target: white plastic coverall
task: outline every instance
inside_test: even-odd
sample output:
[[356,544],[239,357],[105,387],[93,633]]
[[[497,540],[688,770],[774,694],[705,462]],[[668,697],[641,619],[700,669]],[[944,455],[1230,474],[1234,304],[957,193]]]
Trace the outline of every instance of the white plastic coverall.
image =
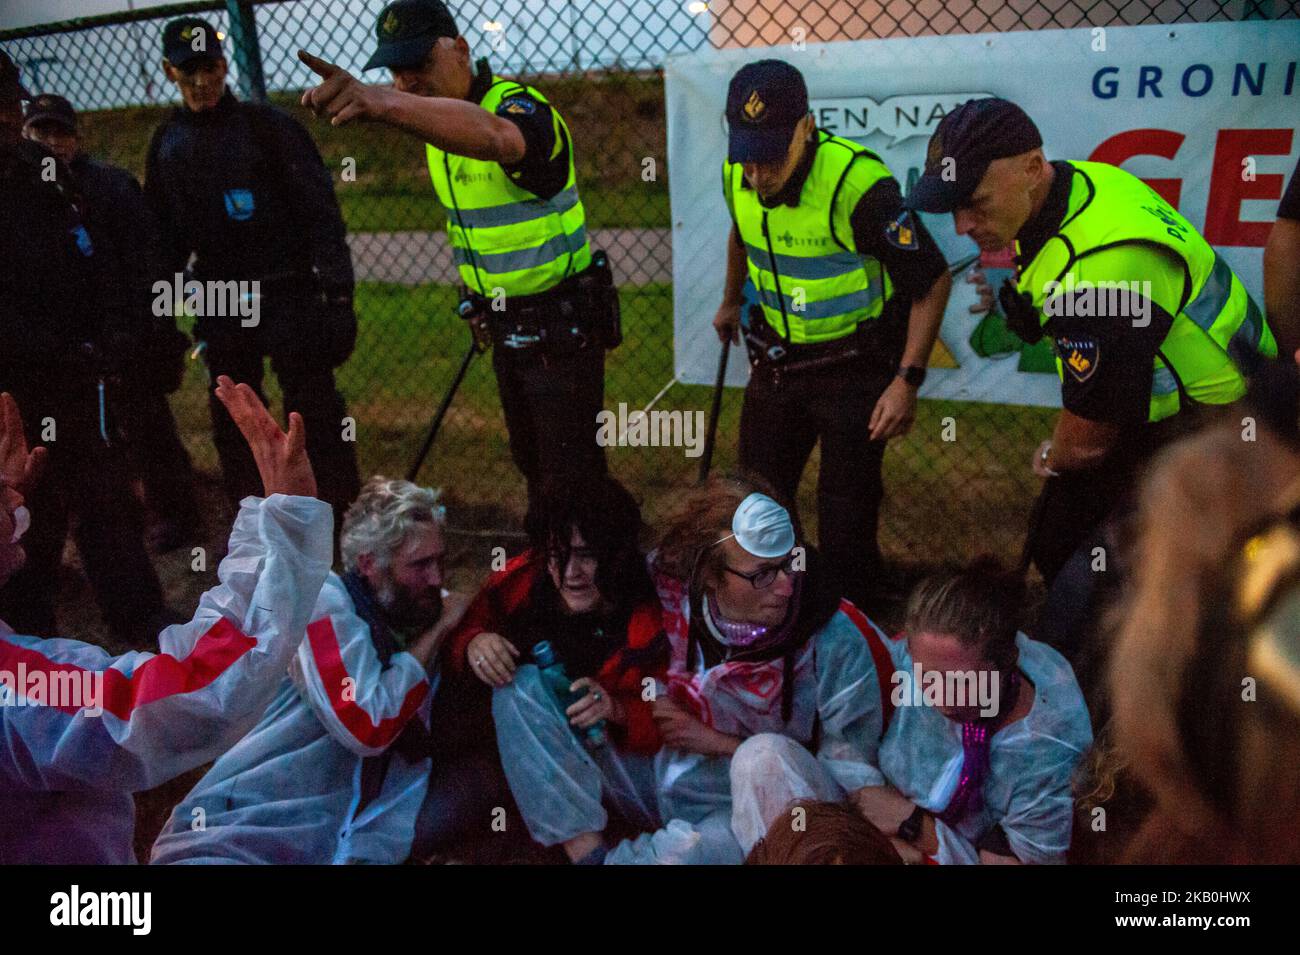
[[[994,734],[990,750],[990,772],[983,788],[983,809],[962,819],[954,828],[936,819],[939,849],[934,858],[941,864],[979,863],[976,841],[1000,824],[1016,857],[1027,863],[1063,862],[1070,844],[1073,814],[1071,775],[1092,740],[1089,714],[1069,663],[1051,647],[1018,634],[1019,667],[1033,684],[1034,700],[1028,715]],[[946,807],[956,788],[963,761],[960,724],[946,718],[931,705],[896,706],[879,752],[880,771],[874,773],[870,785],[891,784],[915,804],[936,812]],[[796,781],[788,790],[736,793],[737,801],[755,807],[747,841],[750,846],[793,798],[836,799],[838,795],[800,753],[769,746],[764,754],[754,754],[752,779],[777,772],[782,779]],[[895,700],[913,699],[913,663],[904,640],[890,640],[889,649],[900,680]]]
[[[659,576],[655,581],[665,610],[664,621],[672,649],[668,686],[681,688],[697,705],[704,722],[723,733],[746,738],[778,733],[804,745],[812,744],[815,723],[819,722],[818,764],[847,793],[862,787],[878,775],[874,767],[882,731],[882,711],[877,673],[866,635],[868,631],[888,642],[877,627],[847,601],[799,652],[795,663],[792,714],[789,723],[782,722],[782,659],[761,663],[724,663],[705,669],[698,653],[693,672],[685,664],[689,602],[682,584]],[[705,755],[664,747],[655,758],[659,811],[667,825],[659,831],[621,842],[606,856],[606,864],[733,864],[742,862],[745,854],[733,830],[733,757]]]
[[174,810],[153,848],[153,864],[204,863],[322,864],[356,862],[400,864],[409,855],[419,810],[427,791],[431,759],[409,761],[393,752],[378,794],[358,814],[364,758],[381,755],[413,717],[428,722],[433,688],[424,668],[409,652],[396,652],[383,670],[367,624],[359,615],[340,577],[331,574],[322,589],[306,634],[272,703],[254,729],[222,756]]
[[519,667],[510,683],[493,691],[493,713],[502,765],[518,807],[534,840],[547,847],[564,843],[582,833],[603,832],[609,820],[603,802],[611,802],[626,821],[642,829],[658,828],[652,756],[624,750],[609,736],[603,745],[589,749],[579,738],[559,702],[544,683],[536,665],[528,664]]
[[85,682],[103,678],[102,716],[86,715],[98,706],[16,705],[13,693],[0,709],[0,862],[133,863],[134,791],[146,790],[214,758],[243,735],[267,706],[301,638],[331,560],[332,511],[317,499],[276,494],[266,499],[244,498],[231,534],[228,553],[218,568],[219,585],[204,594],[191,622],[167,627],[159,636],[160,654],[132,652],[114,658],[99,647],[67,639],[41,639],[7,633],[0,637],[0,674],[26,674],[23,684],[31,689],[33,673],[86,675]]

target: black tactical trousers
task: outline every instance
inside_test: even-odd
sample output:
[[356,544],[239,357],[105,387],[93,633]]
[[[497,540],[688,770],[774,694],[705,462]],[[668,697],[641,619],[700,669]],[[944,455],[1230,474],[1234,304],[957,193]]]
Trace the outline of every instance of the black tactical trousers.
[[132,468],[143,484],[146,502],[156,518],[183,528],[194,528],[200,523],[192,461],[179,435],[176,422],[166,395],[154,392],[138,392],[123,396],[122,425],[127,434],[128,452]]
[[864,606],[878,587],[882,560],[877,539],[880,507],[883,498],[882,465],[886,441],[869,439],[868,423],[875,404],[894,376],[895,364],[886,361],[859,358],[822,368],[773,375],[763,364],[754,368],[745,393],[740,422],[740,462],[742,470],[764,477],[790,503],[794,505],[800,478],[813,448],[820,442],[821,459],[817,485],[818,543],[829,567],[838,574],[843,596]]
[[0,616],[18,632],[47,637],[61,633],[55,618],[55,601],[61,559],[71,520],[75,516],[74,540],[106,624],[114,639],[134,647],[154,646],[160,626],[172,621],[165,617],[161,585],[145,549],[143,510],[132,491],[125,446],[119,438],[107,446],[100,435],[98,397],[93,383],[72,384],[53,374],[38,381],[4,381],[3,386],[14,393],[24,418],[29,446],[43,444],[48,450],[47,466],[26,502],[32,518],[31,527],[22,540],[27,562],[0,592]]
[[[355,444],[345,432],[346,403],[335,385],[334,371],[324,359],[317,362],[304,361],[274,346],[265,349],[261,336],[250,335],[246,337],[215,338],[207,343],[205,357],[213,389],[219,375],[228,375],[234,382],[248,384],[264,403],[269,403],[263,390],[264,360],[268,352],[282,392],[285,414],[296,411],[302,416],[306,434],[306,449],[318,486],[318,496],[334,508],[336,537],[342,514],[359,493],[360,483]],[[224,488],[234,509],[244,496],[262,494],[262,485],[252,453],[224,406],[210,389],[209,400],[215,444],[221,464]]]
[[512,350],[497,343],[493,348],[493,364],[508,433],[511,457],[527,481],[530,512],[535,506],[546,480],[555,479],[571,486],[606,473],[605,450],[596,443],[597,415],[603,406],[605,350],[595,343],[570,355],[543,359],[536,349]]

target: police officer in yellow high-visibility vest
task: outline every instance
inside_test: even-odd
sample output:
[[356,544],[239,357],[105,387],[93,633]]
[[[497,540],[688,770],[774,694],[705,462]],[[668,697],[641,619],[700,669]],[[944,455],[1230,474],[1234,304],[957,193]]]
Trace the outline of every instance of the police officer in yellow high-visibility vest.
[[1267,322],[1231,268],[1177,210],[1134,175],[1105,163],[1045,160],[1039,131],[1020,107],[1003,99],[971,100],[945,116],[929,143],[926,170],[908,197],[913,209],[953,213],[956,230],[987,250],[1016,247],[1017,281],[997,291],[1009,324],[1027,342],[1047,336],[1054,342],[1062,386],[1062,410],[1051,439],[1040,444],[1033,458],[1034,473],[1047,478],[1026,550],[1050,584],[1071,559],[1094,570],[1097,527],[1125,498],[1141,463],[1161,444],[1203,418],[1208,407],[1232,405],[1246,394],[1249,376],[1278,350]]
[[514,460],[528,481],[530,505],[546,480],[577,482],[605,472],[604,451],[596,443],[597,417],[603,403],[604,351],[618,343],[617,305],[606,257],[590,250],[575,175],[574,145],[564,119],[537,89],[493,75],[484,58],[471,70],[469,46],[441,0],[398,0],[384,7],[376,20],[377,49],[364,68],[388,67],[394,79],[393,88],[366,86],[341,69],[303,52],[299,56],[325,80],[303,96],[303,103],[338,123],[362,117],[394,125],[424,139],[434,192],[446,210],[448,234],[463,290],[462,314],[487,327],[494,343],[493,360]]
[[767,479],[792,504],[812,447],[821,442],[817,493],[820,547],[839,576],[842,593],[859,604],[889,595],[876,536],[882,494],[881,469],[886,442],[911,428],[917,396],[951,286],[945,260],[921,222],[904,208],[900,187],[880,158],[864,147],[814,126],[804,79],[796,68],[780,60],[765,60],[745,65],[732,79],[727,98],[728,159],[723,168],[723,190],[732,219],[724,298],[713,324],[723,342],[737,333],[747,276],[757,301],[746,318],[745,338],[752,366],[739,425],[741,468]]

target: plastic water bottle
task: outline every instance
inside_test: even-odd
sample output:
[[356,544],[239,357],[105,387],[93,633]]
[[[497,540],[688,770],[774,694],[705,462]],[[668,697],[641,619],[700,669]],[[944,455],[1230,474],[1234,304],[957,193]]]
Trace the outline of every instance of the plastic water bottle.
[[[557,660],[552,645],[547,641],[540,641],[533,647],[532,654],[538,667],[544,684],[550,691],[563,711],[588,694],[581,692],[574,692],[569,689],[572,682],[561,663]],[[605,721],[601,720],[584,730],[573,729],[583,734],[586,744],[590,747],[601,747],[606,743]]]

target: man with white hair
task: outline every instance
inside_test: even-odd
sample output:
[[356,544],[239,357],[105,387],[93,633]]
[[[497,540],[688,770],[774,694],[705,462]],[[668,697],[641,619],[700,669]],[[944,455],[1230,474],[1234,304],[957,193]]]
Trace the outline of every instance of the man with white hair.
[[891,670],[884,634],[853,605],[839,597],[839,588],[818,562],[816,553],[799,545],[791,515],[756,482],[717,477],[686,495],[672,516],[652,563],[671,649],[667,686],[657,693],[653,713],[665,743],[655,759],[659,816],[668,824],[657,832],[620,843],[607,853],[604,863],[739,863],[774,821],[763,812],[770,801],[782,806],[804,793],[802,777],[787,768],[799,766],[797,754],[811,753],[837,795],[852,795],[874,780],[877,752],[885,721],[883,706]]
[[401,863],[409,855],[431,771],[429,728],[431,701],[439,676],[429,670],[442,638],[463,611],[464,601],[443,601],[445,512],[436,490],[377,476],[368,481],[344,518],[340,541],[344,573],[327,578],[303,640],[276,697],[258,725],[222,757],[175,808],[153,848],[152,863]]

